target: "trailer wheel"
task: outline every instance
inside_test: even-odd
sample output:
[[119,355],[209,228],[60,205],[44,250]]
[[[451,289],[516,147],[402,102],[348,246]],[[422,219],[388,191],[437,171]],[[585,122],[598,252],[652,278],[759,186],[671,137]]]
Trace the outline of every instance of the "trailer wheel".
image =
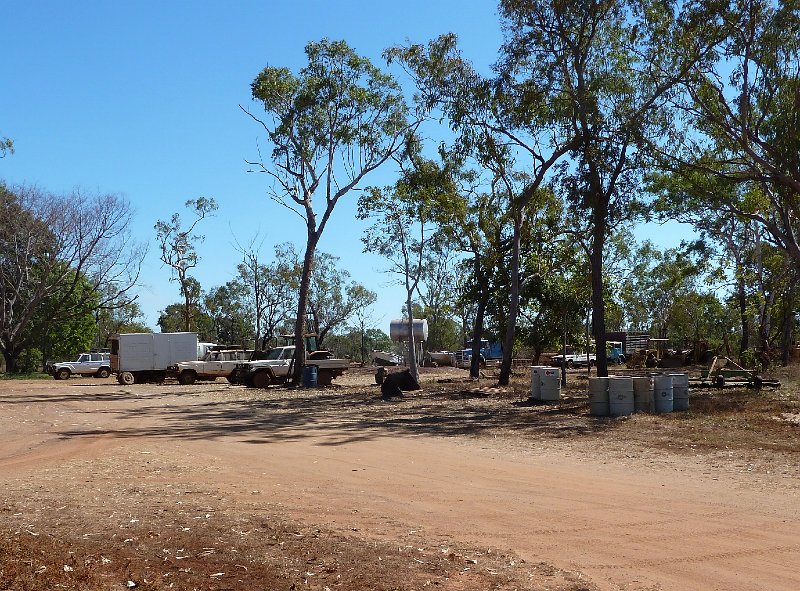
[[133,385],[135,382],[135,376],[130,372],[123,372],[118,375],[118,382],[123,385]]
[[322,386],[330,386],[334,377],[333,372],[329,369],[318,369],[317,381],[317,385]]
[[191,385],[195,383],[197,376],[195,372],[191,370],[184,370],[179,374],[178,378],[178,382],[182,385]]

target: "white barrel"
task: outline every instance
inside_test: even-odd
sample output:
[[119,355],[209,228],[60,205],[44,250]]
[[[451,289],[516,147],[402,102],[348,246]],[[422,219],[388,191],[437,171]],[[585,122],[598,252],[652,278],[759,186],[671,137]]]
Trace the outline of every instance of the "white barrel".
[[[409,323],[408,319],[400,319],[390,321],[390,337],[393,342],[405,342],[409,340]],[[412,323],[413,327],[413,334],[415,342],[422,342],[427,341],[428,335],[428,326],[427,319],[414,319]]]
[[611,416],[625,416],[633,414],[635,406],[634,401],[634,390],[632,378],[627,376],[609,376],[609,411]]
[[689,392],[688,373],[684,372],[670,374],[673,381],[673,410],[677,411],[682,410],[689,410]]
[[652,376],[637,376],[632,378],[634,391],[634,408],[635,412],[646,412],[650,413],[654,412],[654,385]]
[[609,405],[609,377],[589,377],[589,392],[590,414],[594,416],[608,416],[610,412]]
[[654,411],[657,413],[668,413],[673,411],[673,385],[672,376],[668,374],[659,374],[654,376]]
[[540,373],[541,379],[541,386],[540,399],[544,401],[554,401],[560,399],[561,389],[561,372],[560,368],[548,367],[544,367]]
[[541,400],[541,387],[542,383],[541,376],[542,372],[548,368],[545,366],[531,366],[531,391],[530,400]]

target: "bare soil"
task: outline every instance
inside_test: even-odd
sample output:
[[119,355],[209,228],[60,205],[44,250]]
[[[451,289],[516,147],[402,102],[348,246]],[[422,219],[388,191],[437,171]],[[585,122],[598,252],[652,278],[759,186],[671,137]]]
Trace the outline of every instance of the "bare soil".
[[528,372],[518,374],[510,388],[497,388],[495,375],[472,382],[461,369],[423,369],[423,390],[390,400],[381,399],[370,369],[352,369],[329,388],[252,390],[223,383],[119,386],[113,379],[0,380],[0,589],[197,589],[220,590],[278,589],[617,590],[797,590],[800,586],[800,399],[792,372],[781,376],[783,387],[772,390],[692,390],[689,412],[612,419],[588,416],[585,373],[571,372],[561,402],[545,404],[528,401]]

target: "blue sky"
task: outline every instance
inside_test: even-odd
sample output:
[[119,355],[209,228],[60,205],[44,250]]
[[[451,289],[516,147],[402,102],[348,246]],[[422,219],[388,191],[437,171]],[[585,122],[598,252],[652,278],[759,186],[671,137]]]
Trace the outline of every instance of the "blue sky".
[[[0,161],[0,178],[10,184],[29,183],[53,192],[67,192],[78,186],[90,191],[123,194],[136,209],[133,233],[137,239],[150,245],[137,292],[148,323],[155,328],[159,310],[179,299],[177,284],[169,282],[169,272],[159,261],[153,224],[177,211],[185,215],[184,201],[201,196],[215,197],[220,206],[218,214],[199,229],[207,238],[198,248],[201,260],[194,274],[206,289],[232,279],[239,257],[234,244],[246,244],[258,233],[267,257],[276,243],[292,241],[302,250],[305,233],[301,220],[266,198],[266,178],[247,171],[246,159],[254,159],[260,130],[238,107],[250,105],[250,82],[266,66],[286,66],[297,72],[305,63],[304,44],[321,38],[344,39],[359,52],[382,66],[381,51],[390,45],[425,41],[451,30],[459,35],[464,52],[478,67],[485,68],[494,61],[501,36],[495,1],[326,2],[305,0],[286,2],[135,1],[131,2],[4,0],[0,6],[0,36],[3,46],[0,62],[0,135],[14,139],[16,153]],[[381,258],[361,253],[361,223],[353,219],[356,194],[338,207],[319,248],[339,256],[352,277],[379,293],[374,313],[378,326],[387,332],[390,319],[399,317],[404,296],[391,282]],[[386,168],[366,180],[367,186],[392,183],[394,170]]]

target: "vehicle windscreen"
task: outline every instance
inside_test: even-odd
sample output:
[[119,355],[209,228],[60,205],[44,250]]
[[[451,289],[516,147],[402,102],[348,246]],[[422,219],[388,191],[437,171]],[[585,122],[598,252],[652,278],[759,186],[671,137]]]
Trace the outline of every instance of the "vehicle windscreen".
[[280,348],[277,348],[275,349],[270,350],[265,359],[270,360],[276,360],[281,358],[281,354],[284,350]]

